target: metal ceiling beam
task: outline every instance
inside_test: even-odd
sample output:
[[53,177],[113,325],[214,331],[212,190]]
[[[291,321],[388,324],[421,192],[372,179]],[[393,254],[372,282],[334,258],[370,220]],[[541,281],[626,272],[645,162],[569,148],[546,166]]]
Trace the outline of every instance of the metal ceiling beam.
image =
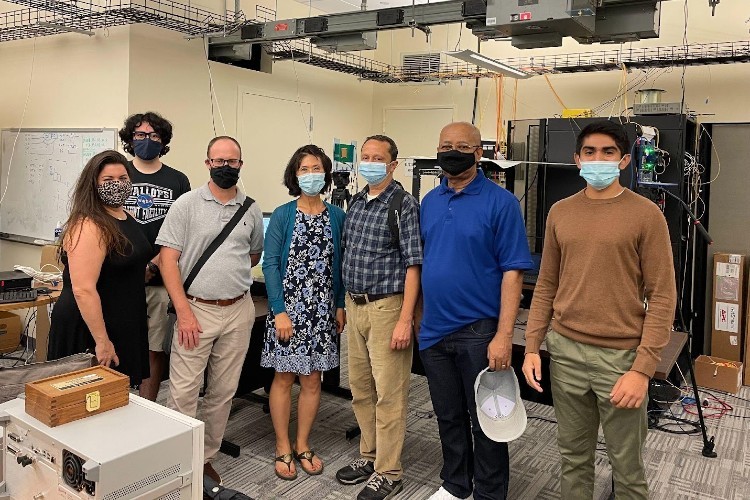
[[[488,4],[483,0],[452,0],[444,2],[364,11],[358,11],[304,18],[246,23],[238,33],[225,37],[211,37],[208,44],[216,47],[250,43],[265,43],[313,38],[313,44],[319,38],[337,37],[386,30],[410,28],[417,29],[429,34],[431,26],[445,24],[465,23],[479,39],[491,39],[513,35],[522,47],[546,46],[530,39],[545,33],[559,34],[559,38],[572,35],[581,43],[604,42],[619,42],[657,37],[659,26],[659,7],[661,0],[608,0],[592,1],[590,8],[567,16],[561,6],[565,4],[564,0],[558,0],[557,13],[563,13],[553,18],[541,18],[532,22],[527,19],[489,19]],[[526,44],[520,44],[526,40],[532,40]]]

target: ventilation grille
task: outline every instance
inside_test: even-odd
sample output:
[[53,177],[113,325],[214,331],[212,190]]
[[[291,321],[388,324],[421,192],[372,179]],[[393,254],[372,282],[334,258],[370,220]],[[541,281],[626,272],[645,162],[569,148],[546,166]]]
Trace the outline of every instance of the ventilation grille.
[[164,496],[160,497],[156,500],[180,500],[181,498],[181,494],[180,490],[176,490]]
[[[135,493],[144,488],[179,473],[181,468],[179,464],[177,464],[152,475],[119,489],[114,492],[106,494],[103,500],[115,500],[126,497],[130,497]],[[168,496],[164,498],[172,498]]]
[[439,53],[424,53],[402,54],[402,71],[404,75],[419,75],[427,73],[434,73],[439,71],[441,60],[441,54]]

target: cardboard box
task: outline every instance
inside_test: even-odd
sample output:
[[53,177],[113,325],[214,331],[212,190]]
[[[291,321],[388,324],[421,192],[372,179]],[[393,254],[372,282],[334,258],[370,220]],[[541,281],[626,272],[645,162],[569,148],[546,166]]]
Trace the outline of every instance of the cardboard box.
[[745,256],[736,254],[716,253],[714,257],[712,320],[711,355],[733,361],[743,361],[744,335],[745,270]]
[[25,409],[27,413],[50,427],[53,427],[127,405],[129,401],[129,377],[104,366],[97,366],[28,383],[25,387]]
[[20,316],[13,313],[0,311],[0,353],[7,353],[15,351],[20,344],[21,324]]
[[696,385],[703,387],[713,389],[735,394],[739,392],[741,386],[743,370],[743,363],[724,359],[713,356],[707,356],[701,355],[696,358],[695,363],[695,369]]

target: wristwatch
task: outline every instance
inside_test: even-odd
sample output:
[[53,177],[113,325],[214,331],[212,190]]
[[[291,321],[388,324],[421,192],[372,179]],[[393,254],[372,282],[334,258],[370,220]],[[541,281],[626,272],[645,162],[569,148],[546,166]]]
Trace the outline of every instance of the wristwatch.
[[154,274],[159,274],[159,268],[154,262],[150,261],[147,263],[147,267],[150,272]]

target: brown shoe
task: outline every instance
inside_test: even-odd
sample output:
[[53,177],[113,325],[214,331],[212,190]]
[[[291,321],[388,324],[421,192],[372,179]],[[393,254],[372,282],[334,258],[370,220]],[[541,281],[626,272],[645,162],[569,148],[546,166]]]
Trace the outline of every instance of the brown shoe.
[[205,463],[203,472],[205,477],[207,476],[214,480],[217,484],[221,485],[222,483],[220,476],[210,463]]

